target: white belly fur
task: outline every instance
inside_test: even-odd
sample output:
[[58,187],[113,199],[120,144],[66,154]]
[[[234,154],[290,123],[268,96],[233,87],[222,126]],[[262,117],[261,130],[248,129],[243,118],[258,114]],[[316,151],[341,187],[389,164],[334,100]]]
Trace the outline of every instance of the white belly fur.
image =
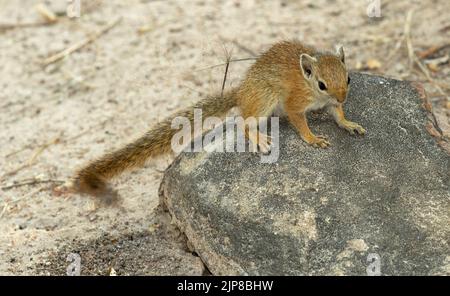
[[313,111],[321,109],[330,104],[331,104],[330,100],[328,99],[316,99],[306,108],[306,112],[311,111]]
[[[314,111],[321,109],[331,104],[330,100],[326,99],[321,99],[323,100],[318,99],[313,102],[306,108],[305,112]],[[277,105],[273,112],[273,116],[283,117],[287,116],[286,112],[284,108],[284,104],[281,100]]]

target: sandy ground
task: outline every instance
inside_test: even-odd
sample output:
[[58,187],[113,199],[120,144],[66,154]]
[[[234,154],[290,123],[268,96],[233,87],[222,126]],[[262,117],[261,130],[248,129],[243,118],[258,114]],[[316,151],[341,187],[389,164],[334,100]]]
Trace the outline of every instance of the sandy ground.
[[[77,195],[68,197],[55,194],[53,188],[69,178],[77,168],[89,160],[136,138],[156,122],[176,109],[186,106],[207,94],[220,92],[224,68],[211,66],[223,63],[225,46],[235,58],[249,58],[281,39],[298,38],[318,47],[331,48],[337,43],[345,45],[349,67],[354,70],[364,70],[398,78],[424,82],[440,124],[447,136],[450,132],[449,117],[450,69],[448,58],[450,46],[427,58],[438,65],[428,67],[433,83],[416,66],[410,71],[407,47],[404,41],[405,21],[408,11],[415,9],[411,21],[411,40],[414,51],[418,54],[431,47],[445,44],[450,38],[450,13],[447,0],[429,1],[381,1],[381,19],[369,18],[366,13],[368,1],[251,1],[148,1],[82,1],[80,18],[68,18],[65,14],[67,1],[43,1],[59,15],[57,24],[15,28],[0,31],[0,243],[0,274],[64,274],[66,252],[80,252],[86,268],[82,269],[82,274],[107,274],[112,267],[119,274],[201,274],[203,269],[175,235],[168,235],[154,211],[158,204],[158,187],[164,170],[170,162],[170,157],[152,161],[145,168],[122,177],[113,183],[124,199],[120,208],[97,207],[91,199]],[[22,0],[0,0],[0,25],[34,23],[44,21],[34,7],[40,1]],[[120,18],[122,20],[107,33],[63,59],[43,67],[42,60],[80,41]],[[236,85],[252,61],[231,63],[226,88]],[[140,263],[126,254],[139,253]]]

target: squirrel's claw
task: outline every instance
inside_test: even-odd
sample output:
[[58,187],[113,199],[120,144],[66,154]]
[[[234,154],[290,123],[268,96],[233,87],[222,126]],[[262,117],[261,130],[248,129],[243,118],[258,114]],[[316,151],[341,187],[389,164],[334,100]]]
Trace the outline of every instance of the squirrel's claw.
[[325,136],[316,136],[308,143],[311,145],[318,148],[326,148],[331,145],[329,141],[327,140]]
[[355,135],[356,133],[360,135],[364,135],[366,132],[366,130],[360,125],[356,123],[348,121],[344,124],[341,126],[345,129],[352,135]]

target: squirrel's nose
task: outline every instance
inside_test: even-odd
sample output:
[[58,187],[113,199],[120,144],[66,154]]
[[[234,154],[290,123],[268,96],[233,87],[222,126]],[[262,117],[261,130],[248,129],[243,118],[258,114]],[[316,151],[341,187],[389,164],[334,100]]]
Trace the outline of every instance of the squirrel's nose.
[[342,103],[345,102],[345,101],[347,97],[347,91],[340,91],[342,92],[338,92],[336,95],[336,98],[338,102]]

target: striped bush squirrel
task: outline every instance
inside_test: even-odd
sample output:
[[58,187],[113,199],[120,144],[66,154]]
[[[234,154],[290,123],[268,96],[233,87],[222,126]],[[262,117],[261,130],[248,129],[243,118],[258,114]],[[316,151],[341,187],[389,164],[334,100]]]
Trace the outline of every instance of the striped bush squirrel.
[[[106,181],[128,169],[144,165],[146,160],[169,152],[171,148],[171,139],[178,131],[171,128],[172,119],[178,116],[186,117],[193,121],[193,108],[202,108],[203,118],[210,116],[222,116],[234,107],[238,107],[244,119],[251,117],[270,117],[276,109],[281,109],[300,136],[307,143],[316,147],[325,148],[330,145],[325,136],[314,135],[309,128],[306,115],[307,111],[325,108],[334,118],[338,126],[345,129],[351,133],[365,134],[365,130],[358,124],[350,121],[345,118],[342,106],[346,99],[350,80],[346,67],[343,47],[338,47],[336,53],[321,52],[298,41],[285,41],[276,44],[260,56],[248,71],[245,78],[240,85],[222,96],[210,97],[200,101],[188,108],[178,112],[158,123],[140,138],[133,142],[113,152],[108,153],[84,167],[76,173],[73,188],[76,191],[97,196],[105,196],[114,195],[115,191],[108,186]],[[267,150],[267,136],[258,132],[246,132],[247,138],[260,146],[261,151]]]

